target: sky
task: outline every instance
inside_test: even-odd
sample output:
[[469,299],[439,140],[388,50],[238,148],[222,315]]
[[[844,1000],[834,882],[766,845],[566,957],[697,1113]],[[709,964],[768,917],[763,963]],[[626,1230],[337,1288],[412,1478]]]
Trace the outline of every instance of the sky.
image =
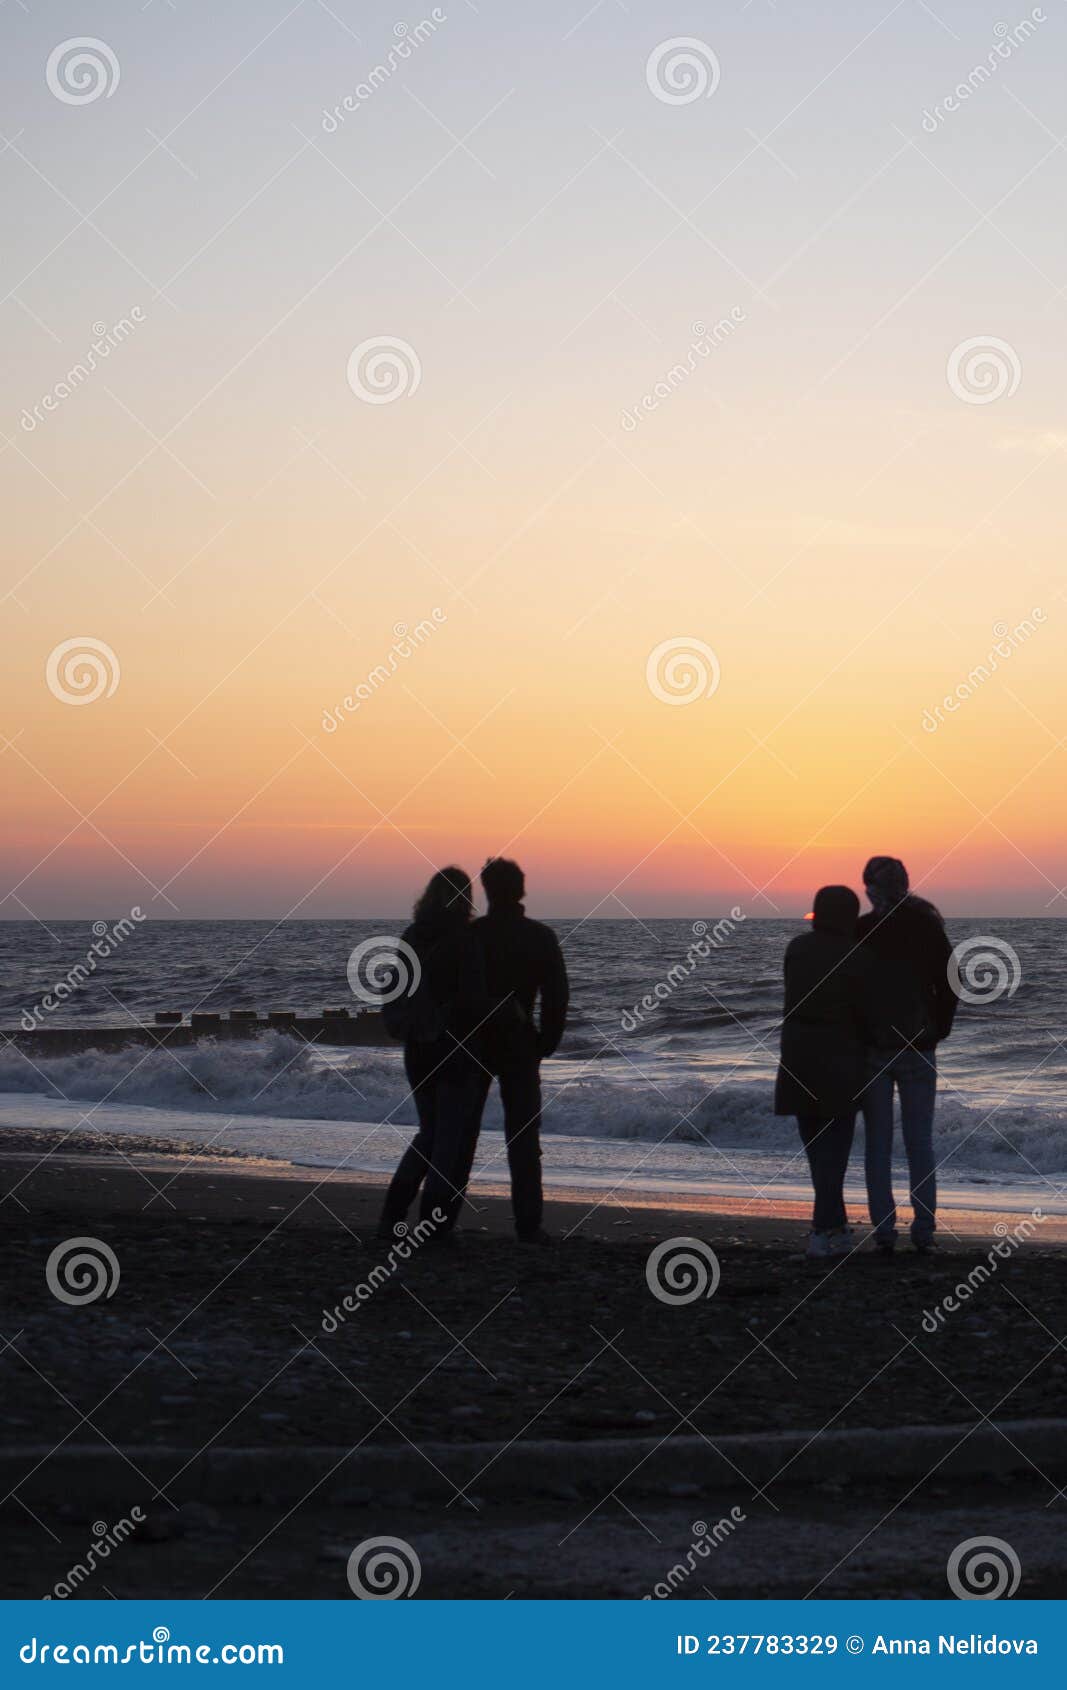
[[447,0],[445,6],[113,0],[107,7],[4,8],[2,184],[6,207],[0,312],[5,348],[2,749],[6,824],[0,842],[0,917],[88,917],[140,906],[156,917],[394,915],[441,863],[514,854],[526,867],[533,913],[599,916],[802,913],[819,883],[858,880],[868,854],[893,853],[948,913],[1064,915],[1062,488],[1067,429],[1067,149],[1060,137],[1067,29],[1062,0],[1029,10],[974,0],[827,3]]

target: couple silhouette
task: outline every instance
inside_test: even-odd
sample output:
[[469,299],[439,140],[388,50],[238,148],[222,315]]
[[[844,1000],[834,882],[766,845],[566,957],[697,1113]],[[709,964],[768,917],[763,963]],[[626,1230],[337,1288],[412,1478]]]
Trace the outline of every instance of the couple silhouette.
[[433,1242],[451,1241],[467,1187],[487,1098],[495,1079],[500,1086],[516,1236],[525,1245],[549,1242],[542,1226],[540,1062],[555,1052],[565,1030],[569,993],[568,977],[559,943],[551,929],[525,915],[523,870],[510,859],[490,858],[479,875],[487,906],[485,915],[476,917],[470,876],[455,866],[435,872],[417,903],[401,942],[419,959],[414,988],[382,1005],[388,1031],[403,1041],[405,1070],[418,1117],[418,1133],[403,1155],[387,1191],[377,1236],[392,1241],[406,1234],[406,1216],[421,1191],[420,1220],[433,1222]]
[[862,875],[871,910],[861,917],[859,896],[848,886],[825,886],[816,894],[809,931],[792,939],[785,953],[785,997],[774,1111],[796,1117],[814,1188],[814,1208],[806,1255],[816,1261],[850,1255],[855,1246],[847,1219],[843,1191],[858,1111],[864,1117],[867,1200],[876,1248],[890,1258],[898,1241],[891,1167],[894,1127],[894,1094],[898,1095],[912,1206],[911,1242],[923,1254],[934,1247],[937,1189],[933,1141],[938,1044],[950,1034],[958,1001],[948,972],[952,949],[936,906],[910,892],[908,873],[900,859],[880,855],[869,860]]

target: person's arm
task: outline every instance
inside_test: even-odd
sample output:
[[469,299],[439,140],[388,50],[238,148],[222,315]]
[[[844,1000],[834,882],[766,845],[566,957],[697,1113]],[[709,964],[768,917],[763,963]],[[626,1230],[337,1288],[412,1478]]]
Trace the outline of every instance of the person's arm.
[[933,990],[936,1033],[939,1041],[948,1037],[951,1031],[958,1006],[958,999],[949,978],[949,965],[953,948],[942,923],[938,920],[931,922],[932,931],[929,952]]
[[541,985],[540,1004],[539,1056],[550,1057],[558,1047],[565,1029],[569,996],[569,982],[562,951],[554,934],[547,928],[545,968]]

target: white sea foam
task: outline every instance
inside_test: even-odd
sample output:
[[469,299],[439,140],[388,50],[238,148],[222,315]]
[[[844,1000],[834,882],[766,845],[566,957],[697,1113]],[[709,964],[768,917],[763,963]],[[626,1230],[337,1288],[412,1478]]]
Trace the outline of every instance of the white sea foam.
[[[186,1140],[198,1122],[235,1117],[248,1124],[225,1140],[248,1152],[329,1163],[344,1156],[357,1124],[363,1141],[376,1125],[383,1168],[416,1118],[397,1050],[306,1051],[278,1034],[247,1043],[205,1041],[178,1051],[155,1050],[95,1051],[31,1063],[13,1047],[0,1052],[0,1125],[54,1122],[53,1105],[88,1104],[93,1122],[114,1111],[123,1128]],[[686,1182],[753,1158],[769,1166],[790,1164],[798,1153],[794,1123],[771,1113],[769,1075],[658,1060],[650,1053],[642,1066],[614,1059],[594,1064],[559,1061],[546,1064],[544,1129],[556,1163],[607,1169],[640,1165],[648,1179],[681,1177],[682,1155]],[[936,1133],[939,1159],[950,1176],[1005,1183],[1065,1175],[1067,1112],[1044,1099],[1013,1092],[1005,1079],[1002,1093],[969,1097],[948,1085],[939,1102]],[[502,1120],[495,1091],[486,1112],[486,1129],[498,1130]],[[591,1147],[577,1157],[576,1143]]]

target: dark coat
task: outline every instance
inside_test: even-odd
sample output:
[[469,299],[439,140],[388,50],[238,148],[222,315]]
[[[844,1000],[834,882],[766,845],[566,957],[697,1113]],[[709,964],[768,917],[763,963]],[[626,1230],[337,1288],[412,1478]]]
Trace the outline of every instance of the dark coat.
[[938,912],[922,899],[910,897],[886,914],[868,913],[859,920],[856,937],[876,964],[879,996],[877,1046],[887,1049],[930,1049],[950,1034],[958,1001],[949,980],[948,966],[952,948]]
[[776,1114],[811,1115],[824,1118],[855,1113],[863,1085],[866,1047],[875,1041],[875,970],[871,957],[849,936],[813,929],[792,939],[785,957],[785,1001],[781,1037],[781,1061],[777,1076],[774,1105]]
[[[565,1029],[569,992],[567,971],[557,936],[549,927],[526,916],[521,904],[498,909],[494,908],[474,923],[470,933],[482,957],[486,994],[493,1013],[512,1000],[520,1012],[510,1021],[506,1009],[494,1014],[485,1027],[487,1044],[507,1046],[516,1058],[536,1060],[554,1054]],[[489,1049],[485,1055],[488,1065],[496,1069],[508,1052]]]

